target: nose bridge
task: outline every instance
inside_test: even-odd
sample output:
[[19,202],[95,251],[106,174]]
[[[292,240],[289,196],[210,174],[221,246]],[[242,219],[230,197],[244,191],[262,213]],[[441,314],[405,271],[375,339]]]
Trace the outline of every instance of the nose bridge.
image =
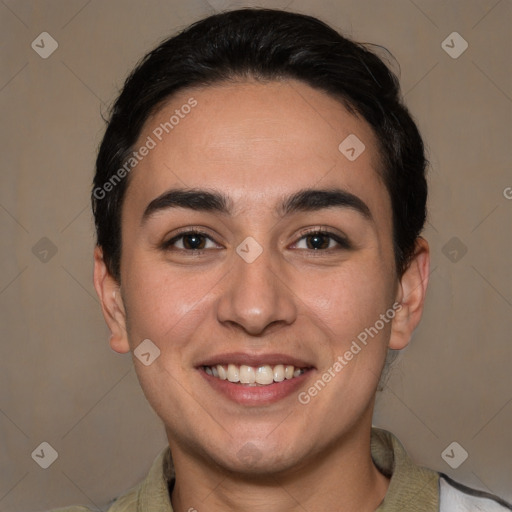
[[268,325],[278,322],[286,324],[292,323],[296,315],[296,307],[292,294],[279,275],[278,254],[262,246],[253,237],[247,237],[236,249],[233,255],[233,268],[229,274],[228,283],[224,289],[218,305],[218,318],[220,322],[226,322],[235,323],[251,334],[261,333]]

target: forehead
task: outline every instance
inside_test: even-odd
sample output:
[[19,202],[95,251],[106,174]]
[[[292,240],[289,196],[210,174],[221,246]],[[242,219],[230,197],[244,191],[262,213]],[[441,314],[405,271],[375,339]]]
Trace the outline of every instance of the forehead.
[[299,81],[288,80],[281,82],[251,82],[227,83],[182,91],[174,96],[147,121],[135,146],[135,150],[151,139],[153,147],[132,172],[127,193],[139,209],[166,190],[173,187],[207,187],[222,190],[227,193],[239,207],[271,205],[288,192],[304,188],[341,187],[359,196],[363,196],[373,211],[390,217],[389,198],[379,173],[380,161],[377,141],[371,127],[362,119],[348,112],[340,101]]

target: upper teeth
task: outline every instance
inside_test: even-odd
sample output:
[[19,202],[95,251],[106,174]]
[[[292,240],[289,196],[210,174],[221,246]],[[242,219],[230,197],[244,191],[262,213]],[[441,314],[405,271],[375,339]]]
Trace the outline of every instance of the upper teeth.
[[239,366],[234,364],[210,366],[203,367],[207,374],[234,383],[240,382],[242,384],[257,385],[255,384],[266,385],[271,384],[274,382],[281,382],[285,380],[300,376],[305,371],[299,368],[295,369],[294,365],[287,365],[279,364],[274,366],[266,365],[255,367],[244,365]]

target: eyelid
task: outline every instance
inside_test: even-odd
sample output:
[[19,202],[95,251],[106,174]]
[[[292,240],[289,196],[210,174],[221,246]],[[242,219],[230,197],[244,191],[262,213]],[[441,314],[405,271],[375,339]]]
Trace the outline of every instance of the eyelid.
[[[187,235],[191,235],[195,234],[200,235],[204,237],[212,242],[218,246],[219,244],[212,236],[205,232],[205,228],[189,227],[181,228],[178,232],[174,233],[172,237],[162,243],[159,247],[163,250],[170,250],[173,244]],[[212,249],[198,249],[194,250],[186,249],[181,249],[179,248],[175,250],[199,254]]]
[[[333,232],[332,229],[324,226],[315,226],[317,227],[306,228],[300,231],[298,240],[293,244],[296,244],[308,235],[319,234],[329,237],[335,241],[339,247],[347,249],[353,248],[352,244],[347,236],[341,233],[337,232]],[[311,251],[318,252],[328,252],[333,249],[317,250],[311,249]]]

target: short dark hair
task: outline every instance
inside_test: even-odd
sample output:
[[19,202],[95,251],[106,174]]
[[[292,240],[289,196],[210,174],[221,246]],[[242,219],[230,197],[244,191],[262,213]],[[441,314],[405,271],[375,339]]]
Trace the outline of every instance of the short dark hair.
[[350,112],[365,119],[372,128],[380,145],[381,165],[380,173],[391,199],[395,261],[398,275],[402,275],[414,253],[415,242],[424,226],[426,215],[427,184],[425,174],[427,165],[422,138],[408,110],[403,103],[397,77],[380,58],[365,45],[351,41],[323,22],[311,16],[279,10],[246,8],[216,14],[199,21],[162,43],[144,57],[128,77],[120,94],[113,106],[104,137],[99,149],[93,186],[92,203],[97,235],[97,245],[103,249],[104,260],[111,275],[120,283],[121,237],[121,212],[128,180],[123,179],[110,188],[108,194],[98,194],[128,159],[147,119],[174,94],[187,88],[251,78],[259,81],[296,79],[341,101]]

